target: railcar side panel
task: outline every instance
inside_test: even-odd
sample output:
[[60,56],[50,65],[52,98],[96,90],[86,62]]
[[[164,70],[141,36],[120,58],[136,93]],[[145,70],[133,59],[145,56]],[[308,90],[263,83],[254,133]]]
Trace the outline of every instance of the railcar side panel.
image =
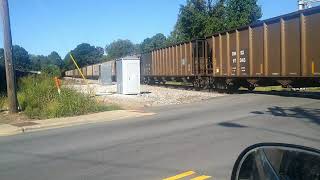
[[171,47],[168,47],[167,50],[168,66],[168,75],[171,76],[172,74],[172,64],[171,51]]
[[214,53],[214,59],[216,67],[215,68],[215,74],[218,76],[220,76],[222,71],[221,70],[221,47],[220,49],[221,45],[221,37],[219,36],[214,36],[215,46],[214,51],[213,55]]
[[249,61],[250,63],[249,56],[250,51],[249,46],[249,30],[247,29],[243,30],[240,30],[239,33],[239,53],[238,51],[239,57],[239,62],[240,68],[239,66],[240,76],[248,76],[250,73]]
[[319,45],[320,41],[320,13],[316,13],[318,14],[307,15],[305,16],[306,42],[306,65],[305,63],[306,69],[306,75],[309,76],[320,76],[320,49]]
[[178,47],[176,44],[174,47],[174,60],[173,58],[174,62],[174,69],[173,67],[174,71],[174,76],[177,76],[178,74]]
[[227,51],[228,49],[227,34],[223,34],[221,38],[221,47],[222,51],[221,66],[220,64],[221,68],[221,75],[224,76],[228,76],[228,56],[229,52]]
[[180,76],[181,76],[181,68],[182,70],[181,65],[181,45],[178,45],[177,48],[177,60],[176,58],[177,62],[177,75]]
[[294,18],[290,19],[284,20],[284,38],[283,36],[284,41],[283,58],[284,58],[282,66],[283,70],[282,76],[299,76],[301,75],[300,70],[301,72],[301,54],[300,49],[301,45],[300,38],[301,33],[300,30],[300,19],[298,18]]
[[267,75],[270,76],[280,76],[281,74],[281,43],[280,26],[280,22],[275,22],[277,23],[267,24],[267,45],[268,53],[267,51],[268,57],[268,59],[266,59],[268,66],[268,70]]
[[[145,53],[147,54],[142,54],[141,58],[142,72],[141,71],[142,75],[152,75],[152,53]],[[113,74],[115,73],[114,71]]]
[[155,54],[156,53],[155,61],[156,65],[156,71],[155,75],[160,75],[159,72],[159,66],[160,68],[159,63],[159,50],[156,50]]
[[170,67],[169,52],[169,48],[166,48],[166,73],[169,77],[170,75]]
[[100,64],[95,64],[97,65],[93,65],[93,77],[99,77],[100,75]]
[[73,70],[74,77],[79,77],[79,72],[76,68],[75,70]]
[[88,68],[84,67],[80,69],[82,70],[81,71],[86,78],[87,75],[87,69]]
[[229,62],[230,60],[230,68],[231,76],[237,76],[237,68],[238,70],[237,65],[238,59],[237,55],[238,57],[237,44],[237,33],[235,32],[231,32],[229,35],[230,43],[229,48],[230,52],[228,53],[230,53],[229,58],[230,56]]
[[161,49],[161,75],[165,75],[165,69],[166,71],[165,66],[165,60],[164,53],[164,49]]
[[207,62],[207,75],[213,75],[213,43],[212,38],[208,38],[210,39],[206,39],[206,44],[207,48],[206,46],[207,52],[206,60]]
[[159,64],[158,69],[158,73],[161,77],[162,73],[162,67],[163,69],[162,60],[162,51],[163,50],[159,49],[158,54],[158,66]]
[[87,76],[91,78],[92,78],[93,74],[93,66],[91,65],[89,66],[87,66]]
[[181,76],[185,76],[186,75],[185,70],[186,63],[185,62],[186,57],[185,56],[185,44],[182,44],[180,49],[182,50],[180,52],[181,56],[180,54],[181,58],[181,64],[180,62],[181,66],[181,70],[180,73],[181,71]]
[[187,66],[187,74],[188,76],[192,75],[192,42],[189,42],[187,46],[187,60],[186,58]]
[[263,68],[264,60],[264,50],[263,46],[264,42],[263,26],[257,26],[259,27],[254,27],[252,30],[252,50],[251,48],[252,54],[252,58],[253,58],[252,62],[253,76],[257,76],[257,77],[265,75],[264,74],[264,66]]

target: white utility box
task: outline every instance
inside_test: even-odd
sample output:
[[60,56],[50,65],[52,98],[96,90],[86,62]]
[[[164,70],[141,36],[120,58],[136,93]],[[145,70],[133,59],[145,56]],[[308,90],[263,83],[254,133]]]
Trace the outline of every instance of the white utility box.
[[104,85],[111,85],[112,83],[112,63],[114,62],[110,61],[108,62],[106,62],[101,64],[100,73],[100,77],[99,79],[101,84]]
[[117,93],[129,95],[130,94],[140,94],[140,59],[136,57],[132,56],[128,56],[117,60],[116,63],[117,83]]

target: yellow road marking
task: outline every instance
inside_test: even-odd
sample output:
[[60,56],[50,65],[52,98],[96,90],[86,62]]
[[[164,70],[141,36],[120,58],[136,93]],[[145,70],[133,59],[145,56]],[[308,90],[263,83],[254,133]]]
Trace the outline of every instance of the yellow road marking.
[[175,176],[169,177],[162,180],[176,180],[192,175],[196,173],[193,171],[188,171],[183,173],[182,173]]
[[190,180],[203,180],[211,178],[211,176],[207,176],[203,175],[203,176],[196,177]]

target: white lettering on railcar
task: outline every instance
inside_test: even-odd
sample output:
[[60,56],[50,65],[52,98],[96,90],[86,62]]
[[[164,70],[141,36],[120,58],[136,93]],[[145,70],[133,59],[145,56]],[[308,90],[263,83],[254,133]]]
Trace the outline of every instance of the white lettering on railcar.
[[237,59],[235,58],[231,61],[233,61],[233,63],[237,63]]
[[246,58],[240,58],[240,63],[245,63],[246,62]]

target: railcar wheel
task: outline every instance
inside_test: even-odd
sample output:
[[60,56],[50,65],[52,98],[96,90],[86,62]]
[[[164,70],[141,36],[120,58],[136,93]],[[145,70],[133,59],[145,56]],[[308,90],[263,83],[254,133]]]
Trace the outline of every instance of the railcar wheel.
[[194,80],[193,85],[196,91],[200,91],[201,85],[201,83],[199,79],[195,79],[197,80]]
[[251,92],[255,90],[255,86],[253,85],[252,85],[248,87],[248,90]]
[[232,85],[228,85],[227,88],[228,92],[232,92],[231,93],[239,90],[240,86],[233,84]]

